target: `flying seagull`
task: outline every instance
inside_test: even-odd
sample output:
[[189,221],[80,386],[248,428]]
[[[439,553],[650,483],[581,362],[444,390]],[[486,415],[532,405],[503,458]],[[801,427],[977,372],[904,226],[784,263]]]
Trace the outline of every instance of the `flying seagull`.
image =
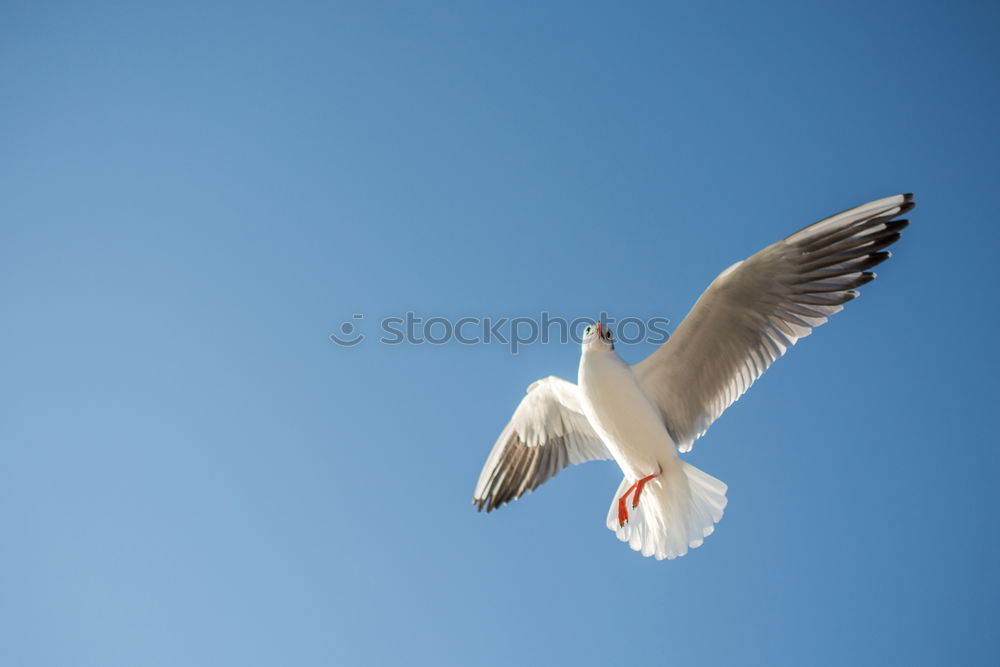
[[891,256],[885,248],[897,241],[908,221],[897,217],[914,208],[911,193],[877,200],[822,220],[725,269],[709,286],[668,340],[645,360],[630,366],[616,353],[612,332],[598,322],[585,329],[577,384],[552,376],[533,382],[489,454],[474,491],[473,504],[488,512],[533,490],[567,466],[591,460],[614,459],[625,476],[612,499],[606,526],[644,556],[673,559],[702,544],[721,518],[727,502],[727,485],[680,459],[677,452],[687,452],[726,408],[733,404],[774,361],[859,294],[856,289],[876,276],[868,270]]

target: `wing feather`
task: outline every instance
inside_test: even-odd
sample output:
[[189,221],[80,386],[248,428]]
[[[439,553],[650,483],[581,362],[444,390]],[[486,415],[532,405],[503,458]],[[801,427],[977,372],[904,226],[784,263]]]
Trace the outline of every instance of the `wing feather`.
[[490,511],[533,490],[567,466],[591,460],[610,459],[610,454],[581,411],[579,400],[579,390],[576,385],[558,377],[548,377],[532,384],[492,449],[483,468],[474,493],[473,502],[479,510]]
[[668,341],[632,369],[642,388],[659,409],[667,429],[682,451],[687,451],[728,406],[737,400],[768,368],[794,344],[843,308],[843,304],[858,296],[856,289],[876,277],[870,270],[891,256],[885,249],[897,241],[908,221],[895,218],[913,208],[912,195],[905,194],[874,201],[817,222],[723,271],[705,291]]

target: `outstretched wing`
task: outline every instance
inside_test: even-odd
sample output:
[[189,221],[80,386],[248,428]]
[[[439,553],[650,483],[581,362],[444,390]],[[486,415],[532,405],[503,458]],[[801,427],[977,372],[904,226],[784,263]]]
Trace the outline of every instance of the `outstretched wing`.
[[569,465],[592,460],[610,459],[611,455],[580,409],[579,387],[561,378],[550,376],[532,384],[491,451],[479,478],[472,502],[481,510],[485,508],[487,512],[532,490]]
[[799,339],[806,336],[859,294],[855,289],[876,277],[868,270],[891,256],[883,249],[895,242],[908,221],[893,219],[913,208],[912,195],[906,194],[881,199],[841,213],[810,226],[728,268],[714,280],[670,338],[652,354],[632,368],[645,393],[658,406],[666,427],[681,451],[688,451],[696,440],[765,370]]

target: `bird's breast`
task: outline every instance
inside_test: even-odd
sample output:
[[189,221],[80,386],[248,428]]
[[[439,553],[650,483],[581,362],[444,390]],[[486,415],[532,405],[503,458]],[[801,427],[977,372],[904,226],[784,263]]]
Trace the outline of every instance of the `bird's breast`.
[[627,475],[639,477],[655,473],[658,461],[663,457],[676,455],[676,451],[657,410],[650,402],[638,384],[629,366],[615,354],[584,354],[581,360],[579,379],[585,415]]

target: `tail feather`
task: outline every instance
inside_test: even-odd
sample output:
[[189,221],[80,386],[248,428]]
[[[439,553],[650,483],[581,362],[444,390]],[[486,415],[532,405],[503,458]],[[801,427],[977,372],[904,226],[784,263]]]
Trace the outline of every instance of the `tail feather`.
[[714,526],[722,517],[727,501],[726,494],[728,485],[679,459],[674,459],[663,467],[662,473],[647,484],[642,492],[638,508],[632,509],[632,495],[628,498],[629,520],[623,527],[618,525],[618,500],[632,484],[627,478],[623,480],[612,501],[606,524],[620,540],[627,542],[633,550],[640,551],[645,556],[654,556],[658,559],[672,559],[686,554],[689,548],[697,548],[714,530]]

